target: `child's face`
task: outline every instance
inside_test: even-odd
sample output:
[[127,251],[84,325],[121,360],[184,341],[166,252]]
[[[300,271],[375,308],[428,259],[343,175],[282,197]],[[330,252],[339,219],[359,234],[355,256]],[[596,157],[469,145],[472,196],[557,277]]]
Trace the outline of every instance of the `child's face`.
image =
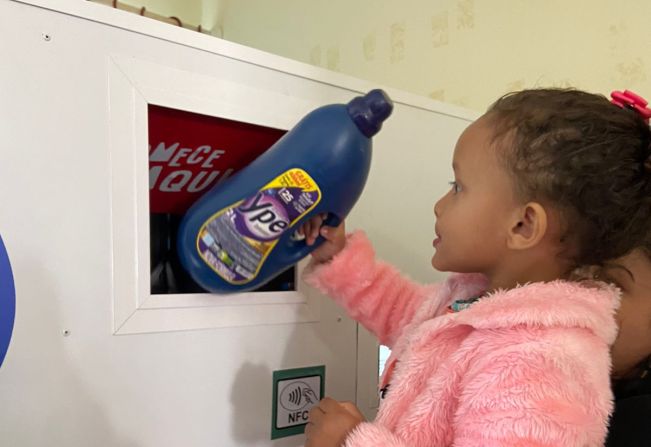
[[496,147],[491,144],[492,132],[489,119],[482,117],[467,128],[460,137],[455,148],[453,160],[454,178],[450,191],[437,202],[434,208],[436,219],[436,240],[434,241],[435,253],[432,259],[432,266],[440,271],[469,272],[477,272],[489,275],[497,269],[507,248],[507,235],[517,203],[510,176],[497,158]]

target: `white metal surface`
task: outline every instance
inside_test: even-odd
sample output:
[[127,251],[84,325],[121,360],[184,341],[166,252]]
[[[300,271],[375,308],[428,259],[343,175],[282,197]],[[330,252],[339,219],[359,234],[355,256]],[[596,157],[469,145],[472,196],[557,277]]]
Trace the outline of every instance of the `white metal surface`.
[[[224,299],[204,295],[155,297],[148,295],[148,233],[146,201],[146,102],[288,128],[312,107],[331,102],[343,102],[375,85],[83,1],[0,1],[0,133],[3,142],[0,152],[0,231],[12,260],[16,282],[17,312],[13,339],[0,373],[0,444],[11,446],[221,446],[302,446],[302,436],[270,441],[272,370],[326,364],[326,394],[338,399],[355,400],[370,414],[375,395],[374,342],[366,337],[356,346],[357,328],[331,301],[303,288],[291,295],[266,294]],[[366,228],[379,253],[422,281],[433,278],[428,266],[433,217],[430,204],[447,186],[452,145],[473,114],[388,89],[398,106],[378,137],[368,185],[348,224]],[[116,147],[134,149],[134,153],[116,151]]]

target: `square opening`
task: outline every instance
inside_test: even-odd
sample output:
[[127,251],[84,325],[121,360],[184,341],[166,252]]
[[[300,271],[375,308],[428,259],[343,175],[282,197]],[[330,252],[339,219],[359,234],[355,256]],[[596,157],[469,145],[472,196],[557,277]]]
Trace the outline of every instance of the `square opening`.
[[[182,267],[176,250],[177,232],[184,215],[193,203],[212,188],[219,188],[221,184],[268,149],[285,134],[285,130],[149,104],[148,105],[149,178],[150,256],[150,294],[173,294],[206,293]],[[296,269],[291,267],[255,291],[296,291]]]
[[113,333],[119,335],[277,324],[290,324],[320,321],[319,296],[296,279],[307,262],[302,262],[258,290],[226,295],[206,294],[183,270],[176,249],[177,229],[185,212],[198,198],[212,187],[225,187],[232,176],[267,150],[303,116],[321,103],[279,91],[282,87],[254,88],[239,79],[266,69],[238,61],[230,68],[221,64],[208,74],[157,64],[131,57],[112,55],[108,67],[109,91],[109,130],[112,263]]

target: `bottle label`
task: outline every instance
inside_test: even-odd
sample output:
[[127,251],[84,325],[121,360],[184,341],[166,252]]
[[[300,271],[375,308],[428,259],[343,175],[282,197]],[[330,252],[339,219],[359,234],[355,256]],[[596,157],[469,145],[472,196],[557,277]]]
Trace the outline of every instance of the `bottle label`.
[[321,191],[313,179],[302,169],[294,168],[285,172],[266,185],[254,195],[219,211],[208,219],[201,227],[197,239],[197,249],[201,258],[224,280],[235,285],[245,284],[255,279],[267,257],[278,242],[279,238],[300,219],[317,205],[321,199]]

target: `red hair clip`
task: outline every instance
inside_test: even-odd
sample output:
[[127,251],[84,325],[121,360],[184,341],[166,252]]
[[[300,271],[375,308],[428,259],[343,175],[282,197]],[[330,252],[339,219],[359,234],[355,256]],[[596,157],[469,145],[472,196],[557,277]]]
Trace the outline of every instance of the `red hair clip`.
[[624,90],[623,92],[619,91],[613,91],[611,94],[611,102],[616,105],[622,108],[629,108],[635,110],[648,124],[651,117],[651,109],[647,108],[648,103],[644,98],[628,90]]

